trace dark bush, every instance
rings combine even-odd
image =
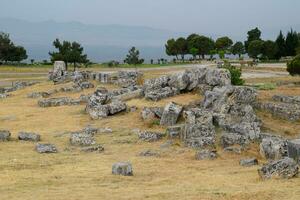
[[[300,55],[297,55],[292,61],[288,62],[287,66],[287,70],[290,74],[291,75],[300,75]]]

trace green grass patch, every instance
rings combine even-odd
[[[272,83],[260,83],[256,84],[253,86],[259,90],[272,90],[276,89],[276,84]]]

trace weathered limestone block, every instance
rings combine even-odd
[[[104,147],[101,145],[94,145],[92,146],[82,147],[81,150],[83,152],[95,152],[99,153],[104,151]]]
[[[183,108],[183,107],[173,102],[170,102],[164,109],[163,113],[161,118],[160,125],[165,126],[170,126],[175,125]]]
[[[184,112],[186,121],[185,128],[181,137],[187,146],[195,148],[202,148],[206,146],[210,146],[215,144],[215,128],[213,125],[213,120],[212,113],[208,111],[200,109],[193,109],[189,111]]]
[[[287,144],[288,153],[288,157],[292,158],[297,162],[298,162],[299,165],[300,163],[300,139],[296,139],[294,140],[288,141]]]
[[[286,179],[292,178],[298,175],[298,171],[299,169],[296,162],[291,158],[287,158],[287,157],[280,160],[270,162],[265,165],[260,169],[258,171],[259,176],[263,179],[268,179],[277,177],[281,178]]]
[[[261,143],[260,146],[260,154],[265,158],[269,160],[277,160],[282,158],[286,156],[287,154],[287,141],[277,137],[270,137],[268,138],[264,138]]]
[[[206,74],[205,81],[206,79],[206,84],[213,86],[223,86],[230,85],[231,83],[231,77],[230,72],[226,69],[215,69],[209,68]]]

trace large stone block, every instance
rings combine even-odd
[[[300,164],[300,139],[297,139],[289,141],[287,143],[288,156],[291,158],[292,158]]]
[[[160,125],[166,126],[170,126],[175,125],[183,108],[183,107],[173,102],[170,102],[164,109],[164,111],[161,118]]]

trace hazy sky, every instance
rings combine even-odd
[[[237,32],[242,33],[253,27],[258,26],[262,29],[277,30],[280,28],[295,27],[300,25],[299,17],[300,4],[300,0],[0,0],[0,17],[10,17],[35,21],[51,20],[62,21],[77,21],[90,24],[108,24],[139,25],[167,29],[179,32],[192,32],[233,35]]]

